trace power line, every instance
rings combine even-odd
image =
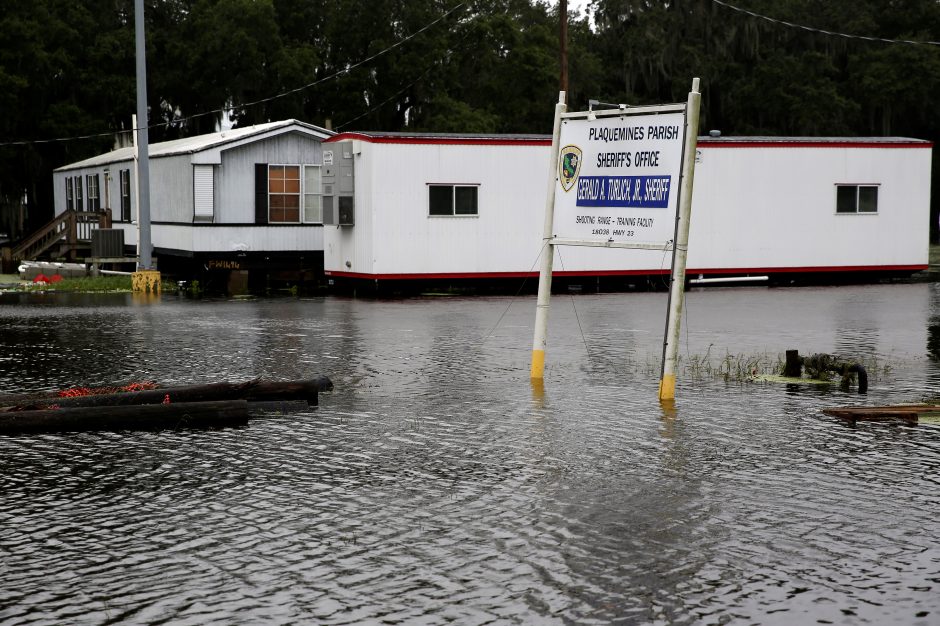
[[[438,67],[438,63],[434,61],[426,67],[424,71],[415,79],[388,98],[370,108],[361,114],[335,127],[337,132],[364,117],[377,110],[392,101],[426,77],[432,70]],[[466,32],[454,48],[463,51],[469,35]]]
[[[62,142],[83,140],[104,137],[113,137],[116,132],[125,132],[123,131],[111,131],[107,132],[56,138],[32,140],[24,140],[0,142],[0,147],[43,144]],[[157,126],[164,125],[159,123]]]
[[[238,105],[237,109],[245,109],[282,98],[308,89],[325,82],[347,74],[353,70],[382,56],[401,46],[437,24],[464,6],[467,2],[462,1],[433,21],[381,51],[330,75],[303,85],[269,97]],[[115,131],[109,132],[48,139],[0,142],[0,147],[54,143],[113,136]],[[225,112],[229,108],[224,107],[167,121],[148,125],[146,129],[158,128],[189,121],[201,117]],[[130,132],[135,132],[139,128],[132,128]]]
[[[278,99],[302,91],[319,84],[347,74],[354,69],[374,60],[395,49],[437,24],[466,4],[461,2],[430,23],[421,28],[405,38],[393,44],[387,48],[361,61],[325,77],[307,84],[270,97],[258,100],[241,105],[237,108],[246,108]],[[179,122],[210,114],[224,112],[225,108],[213,110],[174,121]]]
[[[777,19],[735,6],[721,0],[711,0],[716,4],[741,13],[776,24],[820,34],[845,38],[876,42],[899,44],[940,46],[940,42],[934,41],[921,41],[898,39],[892,39],[850,34],[826,30]]]
[[[421,80],[430,73],[430,71],[436,67],[436,65],[432,64],[420,75],[416,79],[385,100],[375,105],[363,113],[356,117],[351,119],[336,127],[336,131],[339,131],[343,128],[375,111],[396,98]]]

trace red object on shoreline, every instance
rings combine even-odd
[[[95,395],[105,395],[123,392],[133,392],[157,389],[158,385],[153,382],[134,382],[121,387],[99,387],[95,388],[81,387],[74,387],[57,392],[58,397],[79,397]]]

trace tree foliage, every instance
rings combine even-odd
[[[292,118],[343,129],[495,133],[549,132],[559,76],[557,3],[536,0],[146,0],[150,141],[210,132],[218,127],[223,109],[237,125]],[[589,98],[634,104],[683,101],[694,76],[702,77],[703,129],[719,129],[726,134],[863,136],[903,135],[935,140],[940,139],[940,118],[932,111],[932,100],[940,91],[940,50],[938,46],[886,43],[792,27],[789,22],[831,32],[895,40],[940,41],[940,2],[925,0],[728,0],[732,5],[775,19],[767,21],[709,0],[591,0],[592,21],[572,15],[569,24],[569,105],[584,109]],[[128,128],[135,108],[134,0],[0,0],[0,143],[116,132]],[[0,146],[0,230],[19,234],[14,209],[26,196],[33,228],[51,215],[51,168],[109,149],[109,137],[96,139]]]

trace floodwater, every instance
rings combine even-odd
[[[0,393],[149,380],[178,384],[264,377],[289,380],[327,374],[336,384],[314,411],[260,418],[241,429],[0,436],[0,624],[205,624],[312,623],[939,624],[940,610],[940,425],[845,424],[820,412],[824,407],[918,401],[937,393],[940,376],[940,286],[931,283],[825,288],[735,288],[688,292],[682,335],[682,364],[674,407],[656,401],[666,297],[663,293],[554,296],[543,391],[527,380],[535,305],[533,297],[424,298],[390,301],[340,298],[194,301],[168,295],[149,303],[127,295],[0,295]],[[849,387],[745,382],[738,373],[761,359],[775,361],[789,348],[863,359],[872,374],[867,397]]]

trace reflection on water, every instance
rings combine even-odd
[[[940,289],[936,288],[931,288],[929,292],[929,302],[930,306],[927,327],[927,351],[932,361],[936,362],[940,362]]]
[[[329,375],[336,385],[315,411],[262,418],[239,430],[0,437],[0,622],[7,623],[440,623],[525,622],[930,624],[940,619],[940,520],[940,427],[845,424],[820,414],[825,406],[918,401],[937,387],[940,297],[934,284],[834,288],[703,290],[688,293],[681,348],[683,356],[828,352],[882,363],[866,397],[831,386],[755,384],[681,375],[674,404],[656,400],[666,294],[586,295],[553,299],[544,386],[528,380],[534,299],[470,298],[366,301],[338,298],[198,302],[166,296],[148,305],[128,295],[0,296],[0,393],[144,380],[174,383]]]

